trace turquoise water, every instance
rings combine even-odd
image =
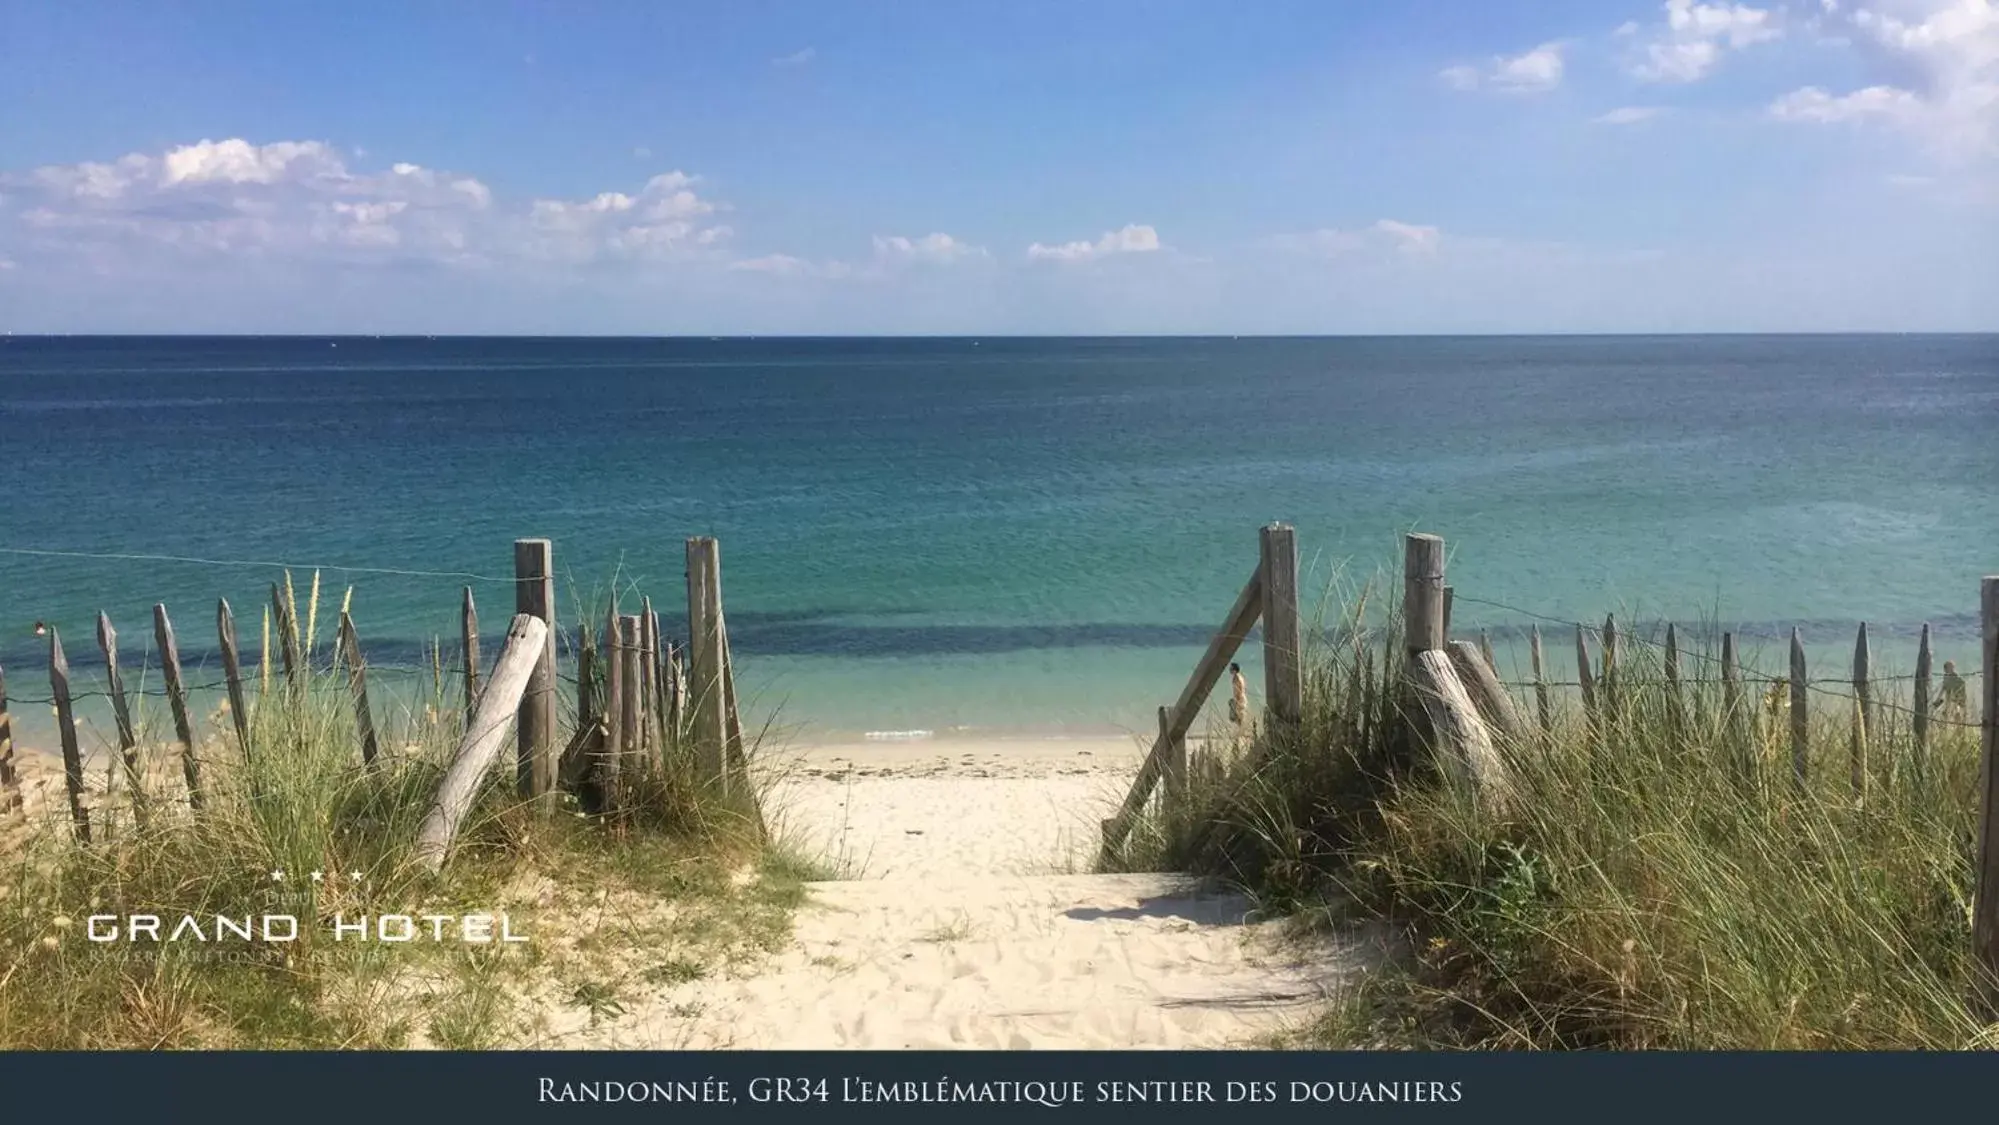
[[[1999,336],[1865,337],[737,340],[13,338],[0,343],[0,659],[15,697],[46,695],[46,653],[31,624],[59,625],[81,675],[93,671],[92,619],[109,610],[134,661],[149,644],[152,602],[174,610],[185,659],[212,669],[214,599],[229,596],[250,648],[273,569],[258,562],[379,568],[475,577],[326,571],[331,606],[352,582],[355,618],[373,663],[416,666],[428,638],[455,634],[459,586],[472,584],[492,635],[510,610],[511,541],[529,535],[555,540],[561,614],[570,621],[619,580],[651,594],[678,630],[685,537],[720,537],[728,617],[748,701],[813,739],[876,731],[1096,732],[1149,727],[1152,707],[1171,699],[1256,561],[1257,526],[1278,518],[1297,526],[1309,592],[1324,589],[1339,566],[1362,575],[1397,566],[1403,531],[1432,530],[1450,541],[1459,631],[1495,628],[1503,645],[1531,619],[1469,600],[1486,599],[1556,618],[1715,614],[1773,639],[1798,622],[1825,652],[1849,650],[1854,622],[1868,620],[1884,660],[1907,667],[1915,624],[1935,622],[1944,652],[1973,659],[1978,577],[1999,570]],[[25,550],[217,560],[208,562],[7,553]],[[23,709],[31,738],[46,708]]]

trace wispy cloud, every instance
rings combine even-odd
[[[796,67],[803,66],[813,61],[816,57],[816,48],[808,46],[789,54],[772,59],[771,64],[777,67]]]
[[[1442,70],[1439,75],[1448,85],[1461,90],[1489,89],[1508,93],[1530,93],[1551,90],[1560,85],[1564,74],[1564,53],[1569,44],[1560,40],[1544,43],[1516,56],[1495,56],[1482,66],[1456,65]]]
[[[1327,228],[1276,236],[1269,243],[1280,250],[1317,256],[1337,257],[1370,250],[1399,252],[1408,255],[1431,255],[1438,250],[1443,240],[1443,233],[1439,227],[1384,218],[1359,229]]]
[[[713,219],[722,206],[695,191],[696,178],[677,171],[654,176],[634,192],[604,191],[586,199],[531,199],[522,204],[504,205],[479,178],[403,162],[378,171],[354,168],[341,150],[319,141],[281,141],[261,145],[236,138],[183,145],[157,153],[132,153],[113,161],[44,166],[25,173],[0,173],[0,241],[0,248],[18,260],[48,263],[76,257],[111,265],[213,258],[239,258],[485,265],[501,262],[575,264],[609,260],[664,260],[717,246],[730,232]]]
[[[1700,80],[1713,71],[1727,50],[1739,50],[1783,37],[1783,29],[1775,11],[1733,3],[1705,4],[1690,0],[1666,0],[1664,25],[1655,29],[1627,65],[1631,74],[1643,81],[1665,83],[1688,83]],[[1633,37],[1645,34],[1636,24],[1626,24],[1618,30],[1621,36]]]
[[[1155,229],[1151,225],[1131,224],[1119,230],[1107,232],[1094,242],[1078,240],[1056,245],[1045,245],[1036,241],[1027,250],[1028,259],[1064,262],[1083,262],[1121,254],[1156,252],[1163,246]]]
[[[1875,3],[1828,9],[1818,24],[1839,41],[1849,41],[1888,64],[1899,78],[1898,85],[1876,84],[1838,94],[1816,85],[1799,88],[1773,101],[1768,110],[1778,120],[1826,125],[1873,124],[1902,129],[1922,138],[1936,151],[1952,159],[1985,157],[1999,150],[1999,5],[1990,0],[1879,0]]]
[[[1594,123],[1614,126],[1633,125],[1657,118],[1669,112],[1663,107],[1649,106],[1627,106],[1613,109],[1592,119]]]

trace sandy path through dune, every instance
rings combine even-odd
[[[1098,824],[1120,798],[1138,758],[1134,745],[1109,741],[825,747],[799,755],[772,801],[790,833],[860,867],[843,881],[814,884],[789,948],[734,975],[668,987],[593,1027],[579,1014],[560,1014],[542,1046],[801,1048],[1195,1048],[1243,1045],[1308,1018],[1374,956],[1372,943],[1280,944],[1272,925],[1251,923],[1243,897],[1172,875],[1084,875]]]

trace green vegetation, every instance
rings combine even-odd
[[[1549,730],[1503,747],[1518,795],[1504,810],[1485,810],[1422,749],[1403,713],[1400,623],[1366,621],[1356,609],[1309,654],[1304,722],[1294,734],[1249,745],[1136,831],[1124,867],[1195,870],[1240,881],[1271,911],[1317,927],[1385,917],[1405,940],[1392,966],[1359,985],[1308,1037],[1317,1045],[1478,1048],[1857,1049],[1984,1047],[1988,1030],[1968,1005],[1976,975],[1969,939],[1979,771],[1975,730],[1957,724],[1934,728],[1925,767],[1917,768],[1906,697],[1877,706],[1866,757],[1864,797],[1857,798],[1849,775],[1851,700],[1813,691],[1808,782],[1794,787],[1786,718],[1773,738],[1754,682],[1730,715],[1714,671],[1715,647],[1687,645],[1688,680],[1677,715],[1657,644],[1622,645],[1614,706],[1591,719],[1559,690]]]
[[[496,768],[441,876],[412,864],[409,853],[463,722],[454,706],[375,706],[384,760],[363,769],[344,673],[320,669],[295,688],[280,682],[253,696],[252,754],[244,758],[223,715],[205,725],[218,736],[203,748],[204,809],[190,811],[168,753],[149,750],[147,823],[137,824],[125,797],[93,808],[93,845],[75,845],[60,798],[46,804],[33,828],[0,852],[0,1048],[487,1047],[544,1042],[579,1013],[587,1024],[616,1019],[641,999],[783,945],[806,881],[824,874],[768,839],[745,809],[702,792],[679,755],[651,755],[622,769],[626,813],[586,817],[568,794],[543,811],[516,799],[511,767]],[[158,915],[163,938],[187,915],[216,939],[215,916],[256,920],[268,914],[297,917],[296,941],[254,939],[90,942],[84,933],[91,915]],[[462,941],[455,923],[404,944],[334,939],[334,919],[386,915],[498,915],[525,942]],[[93,788],[118,766],[110,762],[91,768]]]

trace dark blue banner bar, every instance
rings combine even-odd
[[[1490,1121],[1780,1120],[1890,1120],[1917,1106],[1982,1103],[1996,1064],[1985,1054],[1456,1054],[1255,1052],[1149,1053],[1069,1052],[971,1053],[534,1052],[530,1053],[246,1053],[18,1053],[0,1056],[0,1088],[23,1121],[46,1109],[76,1120],[199,1120],[226,1105],[225,1119],[292,1122],[365,1119],[508,1121],[527,1118],[614,1115],[683,1121],[849,1120],[859,1112],[868,1122],[1061,1119],[1316,1122],[1354,1115]]]

